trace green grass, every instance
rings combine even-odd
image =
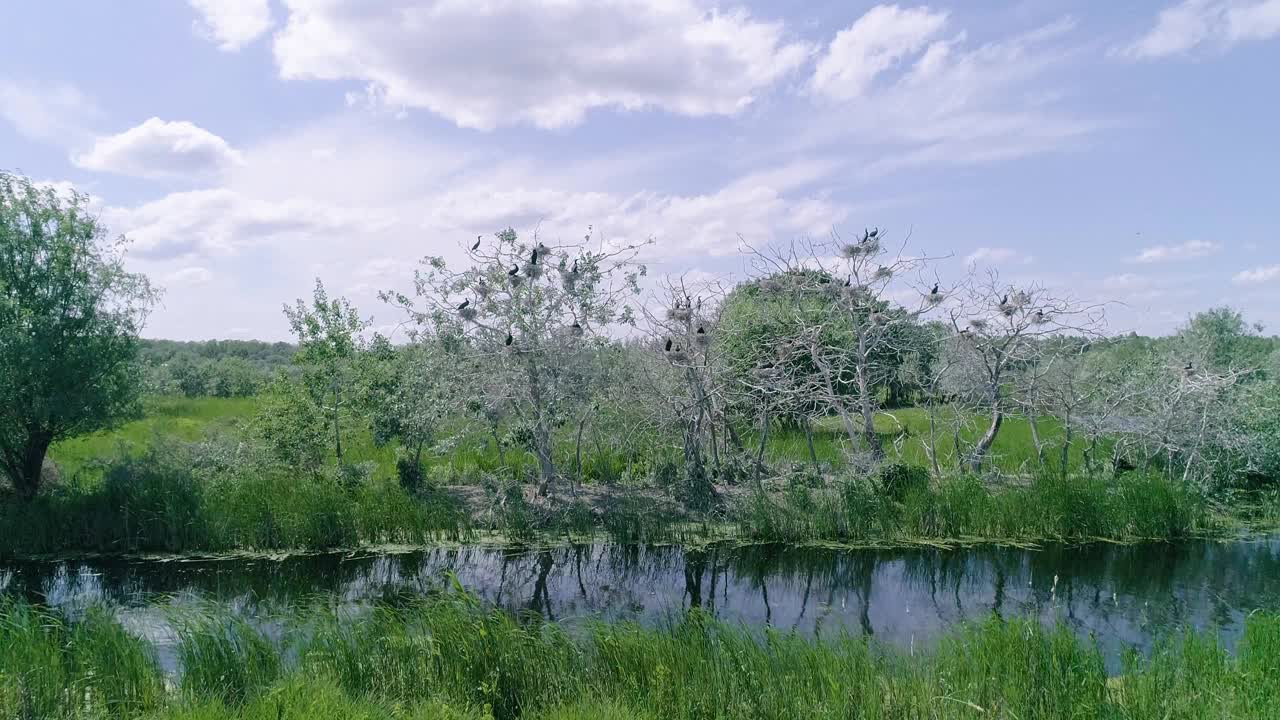
[[[345,486],[332,463],[318,475],[280,466],[249,438],[258,400],[150,398],[147,417],[112,431],[59,443],[51,454],[63,467],[62,481],[26,505],[0,499],[0,556],[27,556],[82,551],[119,553],[311,550],[475,540],[484,532],[521,543],[603,533],[623,543],[740,537],[754,541],[819,542],[878,545],[925,542],[1159,540],[1222,534],[1244,527],[1274,527],[1280,517],[1280,493],[1208,499],[1171,478],[1081,472],[1081,445],[1073,448],[1071,473],[1063,479],[1056,464],[1060,427],[1050,419],[1039,424],[1049,461],[1043,468],[1036,460],[1026,419],[1010,418],[994,446],[990,471],[980,479],[958,469],[951,438],[939,438],[939,452],[944,478],[929,480],[924,445],[928,419],[924,408],[897,410],[877,418],[891,460],[885,469],[924,477],[909,488],[891,487],[879,477],[861,477],[847,467],[849,439],[827,418],[814,431],[821,472],[812,471],[805,434],[794,429],[771,432],[763,491],[753,489],[752,435],[742,436],[748,451],[735,457],[738,486],[728,488],[722,502],[704,511],[663,506],[650,495],[656,491],[680,497],[682,471],[678,451],[643,431],[612,433],[621,440],[584,443],[582,478],[588,484],[620,488],[623,496],[598,507],[578,499],[540,507],[525,502],[518,485],[536,480],[536,463],[528,452],[509,447],[501,454],[492,437],[468,428],[439,454],[428,453],[426,490],[414,494],[398,486],[394,446],[375,447],[368,429],[347,431],[345,462],[372,468],[364,479]],[[560,470],[576,476],[572,443],[563,437],[558,446]],[[440,485],[483,486],[467,506]],[[980,431],[980,422],[964,431],[970,440]]]
[[[1194,719],[1268,718],[1280,707],[1280,616],[1264,613],[1250,615],[1235,655],[1226,652],[1213,632],[1173,632],[1148,655],[1130,654],[1119,677],[1108,677],[1100,651],[1062,626],[1048,628],[1034,621],[990,619],[957,627],[932,647],[904,652],[855,635],[831,636],[818,640],[775,630],[752,630],[719,622],[697,611],[660,629],[628,624],[597,624],[571,632],[558,625],[486,609],[462,592],[354,612],[318,605],[276,618],[285,628],[274,641],[239,621],[211,616],[200,632],[182,636],[180,681],[168,690],[147,646],[100,613],[75,626],[52,614],[13,604],[0,607],[0,718],[263,718],[468,718],[570,720],[579,718],[721,720],[744,718],[841,718]]]
[[[1063,477],[1048,473],[1036,476],[1028,485],[993,488],[972,476],[956,476],[931,485],[926,479],[895,494],[874,480],[850,479],[829,488],[812,490],[796,484],[782,493],[753,492],[738,501],[732,514],[740,534],[751,539],[775,542],[840,541],[861,544],[888,544],[927,541],[959,542],[989,540],[1027,541],[1170,540],[1208,535],[1225,529],[1203,498],[1179,483],[1156,475],[1124,475],[1117,478]]]
[[[59,442],[50,449],[50,456],[58,465],[64,478],[70,478],[122,453],[129,455],[142,455],[160,437],[192,441],[198,440],[219,429],[230,430],[252,418],[258,407],[257,398],[213,398],[149,397],[144,400],[144,416],[116,428]]]

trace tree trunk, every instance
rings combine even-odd
[[[335,436],[336,459],[340,466],[342,462],[342,448],[340,432],[340,421],[339,423],[340,414],[339,410],[340,402],[339,387],[335,380],[333,388],[334,395],[333,418],[333,424]]]
[[[928,406],[929,434],[929,438],[927,452],[933,471],[935,480],[941,480],[941,472],[937,455],[937,450],[936,407],[931,401]]]
[[[579,422],[576,435],[575,450],[575,482],[572,489],[575,494],[582,481],[582,461],[581,457],[582,437],[584,429],[588,419],[588,415],[584,414]]]
[[[803,421],[809,455],[815,473],[819,471],[819,462],[814,443],[811,420],[806,416]]]
[[[872,390],[868,373],[865,331],[859,333],[859,354],[856,372],[859,391],[859,406],[863,421],[863,437],[873,458],[877,461],[883,460],[885,456],[884,450],[875,431],[874,424],[875,409],[871,394]]]
[[[48,433],[39,431],[30,434],[22,450],[19,460],[20,466],[14,469],[13,483],[18,496],[23,502],[32,500],[37,494],[42,477],[43,463],[53,437]]]
[[[1073,442],[1072,430],[1069,415],[1064,418],[1064,439],[1061,451],[1060,461],[1061,469],[1061,476],[1064,480],[1068,477],[1069,463],[1069,452]]]
[[[1038,416],[1034,410],[1028,411],[1028,421],[1038,466],[1043,470],[1044,464],[1044,447],[1039,433],[1038,424]]]
[[[762,431],[761,438],[756,460],[756,464],[755,483],[758,489],[762,487],[762,477],[764,466],[763,459],[768,441],[770,424],[768,403],[766,403],[762,410]]]
[[[969,460],[970,471],[974,473],[980,472],[982,464],[994,441],[999,431],[1003,421],[1003,412],[997,401],[992,406],[992,416],[990,424],[987,430],[972,450]]]
[[[550,432],[540,418],[535,431],[535,448],[540,468],[542,483],[539,489],[539,494],[545,496],[550,492],[556,473],[553,459]]]

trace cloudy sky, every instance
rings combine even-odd
[[[1089,299],[1111,300],[1113,329],[1168,333],[1195,310],[1224,302],[1280,331],[1280,0],[1192,0],[1118,3],[1048,0],[881,5],[848,0],[305,0],[138,0],[122,3],[46,0],[0,5],[6,52],[0,71],[0,167],[43,181],[73,184],[94,197],[111,229],[131,237],[130,263],[167,289],[146,334],[169,338],[287,337],[280,304],[306,294],[317,275],[381,323],[395,318],[375,301],[376,290],[406,285],[417,259],[429,253],[457,258],[464,242],[509,226],[556,240],[594,233],[615,242],[654,238],[646,258],[653,272],[741,274],[740,242],[763,244],[880,226],[918,252],[952,255],[942,272],[996,266],[1007,279],[1037,281]]]

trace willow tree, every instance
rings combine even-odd
[[[0,398],[0,465],[21,498],[32,499],[39,488],[45,456],[51,444],[59,439],[106,428],[135,411],[141,382],[137,365],[138,333],[156,296],[144,276],[125,271],[122,260],[124,238],[112,239],[88,206],[88,196],[39,187],[24,178],[0,173]]]
[[[405,309],[421,333],[455,333],[475,357],[473,386],[489,394],[480,405],[514,421],[539,463],[542,493],[550,492],[557,476],[552,440],[555,429],[567,423],[590,392],[593,380],[586,357],[606,344],[610,325],[634,323],[634,310],[625,300],[638,294],[643,267],[635,264],[636,246],[612,247],[587,236],[582,242],[549,246],[537,238],[525,243],[509,228],[488,241],[479,237],[467,252],[470,266],[459,271],[451,270],[442,257],[426,257],[415,277],[415,298],[402,293],[388,293],[383,298]]]

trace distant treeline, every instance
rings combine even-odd
[[[295,345],[283,342],[272,343],[252,340],[217,340],[190,342],[145,339],[141,341],[140,360],[143,365],[146,391],[154,394],[195,396],[238,397],[254,395],[278,372],[291,368],[297,349]]]

